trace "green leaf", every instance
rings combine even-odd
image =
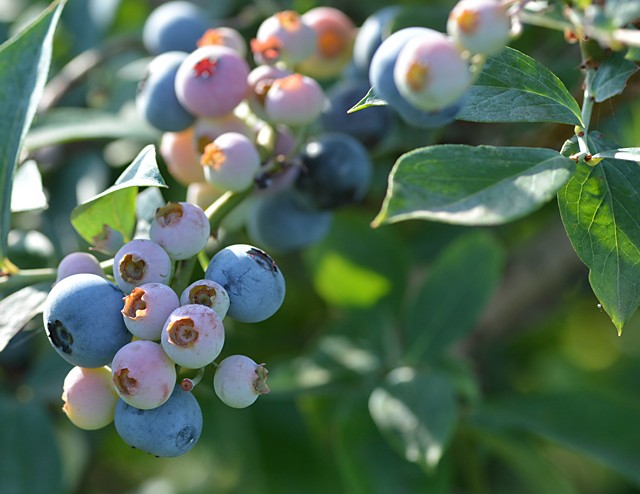
[[[123,243],[130,240],[136,224],[136,199],[138,187],[167,187],[160,174],[156,160],[154,147],[150,145],[142,150],[127,169],[122,173],[113,186],[84,203],[77,206],[71,213],[71,221],[74,227],[83,238],[100,250],[111,253],[116,251]]]
[[[43,493],[54,494],[62,493],[62,465],[52,425],[47,414],[43,408],[33,402],[22,404],[7,396],[0,395],[0,452],[0,473],[3,494]]]
[[[471,329],[498,285],[503,271],[505,254],[502,248],[489,234],[482,232],[475,232],[464,236],[451,243],[431,267],[427,278],[409,309],[406,340],[408,362],[415,366],[421,359],[436,356],[457,340],[462,337]]]
[[[0,124],[0,205],[2,217],[0,221],[0,263],[7,256],[7,236],[9,228],[11,196],[14,172],[17,164],[25,137],[33,119],[48,75],[51,58],[53,34],[66,0],[60,0],[53,3],[18,36],[9,40],[0,47],[0,112],[3,117]]]
[[[558,443],[568,448],[598,460],[626,477],[640,486],[640,450],[637,444],[637,418],[640,413],[640,405],[639,401],[613,395],[576,390],[566,390],[560,393],[547,393],[513,398],[485,405],[477,410],[471,417],[472,423],[499,430],[508,429],[521,432],[525,431]]]
[[[411,219],[424,219],[464,225],[490,225],[501,224],[523,217],[536,210],[552,198],[571,176],[574,166],[572,161],[553,150],[541,148],[452,145],[439,145],[416,149],[401,156],[395,164],[389,178],[388,190],[381,210],[373,222],[374,226]]]
[[[599,67],[592,80],[592,94],[596,102],[600,103],[612,97],[622,93],[627,84],[628,79],[639,69],[634,62],[626,59],[624,52],[613,52]]]
[[[593,167],[583,162],[578,163],[574,176],[558,194],[559,207],[563,223],[574,249],[582,261],[590,270],[589,279],[592,289],[620,333],[625,323],[633,314],[640,304],[640,226],[637,219],[640,215],[640,168],[636,162],[613,159],[605,159]],[[592,137],[589,141],[590,149],[601,152],[617,146]]]
[[[42,306],[51,287],[51,283],[40,283],[38,284],[26,287],[0,300],[0,352],[4,349],[12,338],[34,317],[42,311]]]
[[[457,418],[457,408],[453,386],[444,374],[417,372],[413,368],[404,367],[393,370],[387,377],[383,385],[373,390],[369,400],[369,411],[374,421],[380,430],[407,461],[413,462],[429,470],[437,466],[451,438]]]
[[[25,147],[31,151],[48,146],[71,142],[99,139],[136,139],[142,142],[156,141],[161,133],[151,127],[137,115],[128,113],[116,114],[100,110],[83,108],[62,108],[51,110],[37,119],[26,138]]]
[[[596,154],[591,157],[593,158],[613,158],[619,160],[640,161],[640,148],[635,147],[633,148],[622,148],[603,151]]]
[[[352,113],[374,106],[385,106],[388,104],[385,100],[380,98],[375,92],[372,86],[365,96],[357,103],[351,108],[346,113]]]
[[[468,101],[456,119],[477,122],[552,122],[576,125],[581,125],[581,112],[578,104],[557,76],[544,66],[532,58],[512,48],[507,47],[498,55],[488,59],[478,79],[470,89]]]

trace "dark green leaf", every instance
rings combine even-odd
[[[555,74],[534,59],[514,49],[507,47],[498,55],[488,59],[484,68],[478,79],[470,89],[468,102],[456,118],[460,120],[479,122],[551,122],[581,125],[581,112],[578,104]]]
[[[476,225],[488,225],[501,224],[523,217],[539,208],[553,197],[571,176],[574,167],[572,161],[553,150],[540,148],[451,145],[440,145],[417,149],[401,156],[395,164],[389,178],[389,185],[382,209],[374,221],[374,226],[410,219],[425,219],[455,224]]]
[[[596,102],[600,103],[612,97],[622,93],[627,84],[628,79],[639,69],[634,62],[626,59],[624,52],[613,52],[600,66],[596,72],[592,80],[592,94]]]
[[[136,222],[136,198],[138,187],[148,186],[155,187],[166,187],[157,166],[154,147],[150,145],[143,149],[128,168],[122,173],[113,186],[84,203],[76,207],[71,214],[71,221],[74,227],[83,238],[100,250],[111,253],[115,251],[125,242],[131,239]]]
[[[0,222],[0,262],[7,256],[7,236],[9,228],[11,196],[14,172],[25,137],[33,119],[47,78],[51,59],[53,34],[65,2],[61,0],[53,3],[19,35],[0,46],[0,111],[2,118],[0,125],[0,186],[0,206],[2,218]]]
[[[502,248],[489,234],[478,232],[466,235],[454,241],[432,265],[427,278],[410,307],[407,328],[407,359],[412,364],[417,364],[421,359],[436,356],[452,343],[463,336],[471,329],[495,290],[501,278],[505,256]]]
[[[156,141],[160,135],[158,131],[152,128],[135,114],[115,114],[95,109],[77,108],[63,108],[50,110],[46,115],[38,118],[26,138],[25,146],[31,151],[47,146],[70,142],[97,139],[136,139],[142,142]]]
[[[640,167],[634,162],[612,159],[605,159],[593,167],[583,162],[578,163],[574,176],[558,194],[559,207],[563,223],[573,246],[582,261],[590,270],[589,280],[595,294],[619,331],[640,305],[640,224],[638,220],[640,213]],[[589,139],[589,146],[592,151],[602,152],[617,146],[598,139]]]
[[[4,395],[0,395],[0,452],[0,477],[2,481],[2,494],[42,493],[57,494],[62,493],[62,465],[52,425],[46,412],[38,405],[33,402],[22,404],[11,398]]]
[[[0,352],[4,349],[12,338],[34,317],[41,312],[43,304],[51,287],[50,283],[42,283],[26,287],[0,300]]]
[[[444,374],[417,372],[414,368],[404,367],[393,370],[387,377],[383,385],[374,389],[369,400],[369,411],[376,425],[406,460],[422,466],[428,470],[437,466],[451,438],[457,418],[457,409],[454,390],[452,384]]]
[[[484,427],[495,428],[499,430],[506,428],[518,431],[524,431],[543,437],[598,460],[640,485],[640,450],[637,444],[637,437],[634,433],[640,410],[640,404],[637,400],[576,390],[567,390],[560,393],[540,394],[514,398],[485,406],[472,415],[472,421]]]
[[[361,110],[365,109],[372,106],[383,106],[387,105],[387,102],[376,95],[373,86],[364,97],[357,103],[351,108],[346,113],[352,113]]]

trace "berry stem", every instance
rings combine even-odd
[[[192,256],[191,258],[184,260],[177,261],[171,285],[171,287],[176,293],[180,294],[188,286],[197,260],[195,256]]]
[[[56,269],[50,268],[43,268],[41,269],[33,269],[19,270],[15,272],[0,271],[0,290],[16,290],[26,286],[42,282],[53,282],[56,277]]]
[[[580,40],[580,46],[583,66],[585,71],[585,75],[581,113],[583,127],[576,132],[581,156],[586,156],[591,154],[589,149],[587,140],[589,127],[594,103],[593,91],[592,87],[595,70],[592,65],[591,60],[586,49],[584,40]]]
[[[205,372],[205,368],[199,368],[197,374],[192,378],[184,378],[180,383],[181,388],[185,391],[190,391],[201,381],[203,377]]]
[[[237,192],[229,191],[225,193],[206,209],[205,213],[209,220],[212,233],[215,237],[223,219],[253,191],[253,187],[249,187],[243,191]]]

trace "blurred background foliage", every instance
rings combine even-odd
[[[287,297],[281,310],[267,321],[254,325],[229,324],[225,354],[244,353],[268,364],[272,392],[244,411],[227,408],[212,395],[210,370],[194,392],[202,405],[205,421],[203,436],[194,450],[180,459],[158,459],[125,446],[112,427],[90,433],[76,429],[60,411],[62,381],[70,367],[51,350],[38,316],[0,354],[0,493],[180,494],[249,492],[260,493],[442,493],[623,494],[640,492],[640,387],[640,317],[633,318],[620,338],[589,288],[586,268],[580,264],[565,235],[554,202],[525,219],[496,228],[468,228],[414,221],[372,229],[368,226],[380,207],[392,163],[404,151],[434,142],[559,147],[573,130],[556,124],[485,125],[457,122],[435,132],[399,127],[373,152],[377,178],[365,202],[337,214],[328,238],[303,252],[275,257],[287,280]],[[40,167],[49,208],[13,214],[9,256],[20,268],[53,267],[68,252],[88,249],[68,221],[73,207],[108,187],[145,144],[158,142],[159,133],[140,122],[131,103],[148,58],[140,42],[141,26],[158,2],[135,0],[69,0],[56,34],[51,78],[26,146]],[[525,26],[523,35],[511,44],[551,68],[579,100],[581,80],[578,47],[566,43],[561,33]],[[636,75],[622,95],[595,108],[593,125],[626,147],[640,143],[640,81]],[[250,39],[263,17],[288,7],[303,12],[320,4],[314,0],[201,1],[216,19],[232,19]],[[46,7],[46,1],[0,0],[0,39],[6,39]],[[426,25],[441,30],[453,1],[434,2],[406,1],[407,12],[399,23]],[[358,26],[385,1],[323,2],[344,10]],[[185,188],[172,180],[160,163],[168,188],[162,191],[165,200],[184,200]],[[60,77],[84,62],[89,69],[70,84]],[[225,244],[248,241],[241,231],[222,239]]]

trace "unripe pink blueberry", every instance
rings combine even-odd
[[[294,126],[307,125],[317,120],[323,109],[325,102],[324,92],[318,82],[309,77],[297,73],[280,79],[275,80],[265,95],[265,112],[269,121]]]
[[[136,287],[146,283],[162,283],[167,284],[170,278],[172,270],[172,263],[168,253],[158,244],[148,239],[134,239],[120,248],[114,257],[113,272],[116,283],[121,290],[128,294]]]
[[[456,46],[450,38],[435,31],[428,31],[417,35],[406,44],[399,53],[394,69],[394,80],[400,94],[409,102],[421,110],[429,112],[443,109],[453,105],[463,97],[471,83],[471,73],[467,61],[463,59]]]
[[[314,53],[300,64],[299,70],[313,77],[322,78],[334,77],[340,73],[351,59],[352,50],[356,32],[355,26],[348,16],[336,8],[323,6],[314,8],[302,15],[302,21],[316,32],[316,47]]]
[[[218,188],[229,191],[241,191],[246,189],[251,185],[260,168],[260,156],[253,142],[244,135],[232,131],[219,136],[211,143],[207,145],[201,158],[206,180]]]
[[[208,29],[197,42],[198,47],[213,45],[225,46],[232,49],[237,52],[243,59],[247,53],[247,43],[238,31],[229,27],[222,26],[219,27]]]
[[[64,380],[62,398],[64,402],[62,409],[72,423],[83,430],[95,430],[106,426],[113,420],[115,408],[118,397],[111,379],[111,371],[108,367],[86,368],[75,366],[69,372]]]
[[[212,309],[217,313],[221,320],[225,317],[229,307],[229,295],[223,287],[214,281],[206,279],[202,279],[194,282],[187,287],[182,293],[180,297],[180,305],[194,304],[198,304],[206,306]]]
[[[206,246],[210,233],[210,227],[209,220],[201,207],[187,202],[170,202],[164,206],[157,209],[151,224],[149,233],[150,239],[160,245],[169,255],[173,260],[182,260],[187,259],[195,255]]]
[[[198,152],[194,142],[194,127],[191,127],[181,132],[165,132],[162,136],[159,149],[162,157],[170,174],[181,184],[187,186],[193,182],[204,182],[204,175],[203,170],[199,162],[200,153]]]
[[[269,389],[266,383],[268,372],[263,364],[258,364],[249,357],[242,355],[233,355],[222,360],[216,369],[213,384],[216,395],[227,405],[234,408],[243,408],[247,407],[255,402],[259,395],[268,393]]]
[[[204,305],[194,304],[188,304],[175,309],[168,318],[163,329],[161,340],[162,347],[171,360],[181,366],[189,368],[200,368],[212,363],[220,353],[224,343],[224,329],[221,319],[214,310]]]
[[[276,13],[263,21],[259,27],[255,38],[251,43],[251,48],[257,63],[272,64],[280,60],[290,64],[295,64],[304,60],[314,53],[316,42],[316,34],[311,27],[302,22],[300,15],[296,11],[289,10]]]
[[[159,343],[146,340],[136,340],[122,347],[115,355],[112,364],[112,378],[116,391],[122,400],[131,406],[140,409],[153,409],[164,403],[170,396],[174,388],[176,380],[175,363],[167,356]]]
[[[477,53],[487,55],[494,55],[500,52],[506,45],[509,40],[511,29],[511,21],[507,13],[505,4],[496,0],[460,0],[450,12],[447,24],[447,31],[459,46],[473,54]]]
[[[245,122],[234,114],[230,114],[216,118],[199,118],[194,125],[194,146],[198,153],[197,162],[203,172],[200,162],[200,158],[206,146],[222,134],[230,132],[234,132],[242,134],[251,139],[253,138],[253,132]]]
[[[219,117],[229,113],[246,97],[248,89],[247,80],[249,69],[247,62],[234,50],[223,46],[211,45],[201,47],[192,52],[182,63],[177,72],[175,82],[176,95],[181,104],[194,115],[205,117]]]
[[[250,108],[255,115],[264,120],[268,119],[264,107],[266,94],[273,84],[276,79],[280,79],[292,74],[291,70],[271,65],[259,65],[251,71],[248,77],[249,92],[247,100]]]
[[[97,258],[90,253],[80,252],[72,252],[63,258],[58,265],[57,270],[56,283],[65,278],[74,274],[86,273],[95,274],[100,276],[104,276],[104,273]]]
[[[124,322],[130,332],[138,338],[146,340],[159,340],[165,322],[172,311],[181,305],[176,293],[167,285],[160,283],[148,283],[135,288],[131,293],[124,298],[124,307],[122,311]]]

